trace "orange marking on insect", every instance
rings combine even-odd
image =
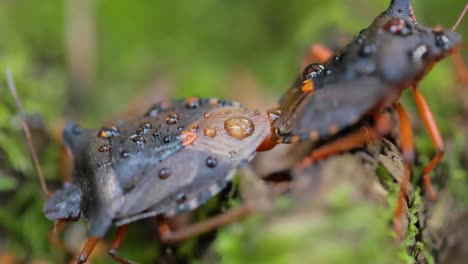
[[[99,131],[98,137],[101,138],[107,138],[108,137],[106,132],[104,130],[100,130],[102,131]]]
[[[310,92],[314,91],[314,84],[312,80],[307,80],[303,82],[301,90],[303,91],[301,92]]]
[[[312,131],[309,133],[309,137],[311,141],[317,141],[319,139],[319,135],[317,131]]]
[[[188,131],[184,131],[181,133],[182,139],[183,137],[182,143],[185,147],[191,145],[197,138],[197,134],[193,132]]]
[[[185,102],[187,105],[190,105],[195,103],[199,100],[198,97],[191,96],[193,97],[188,97]]]

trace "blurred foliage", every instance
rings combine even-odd
[[[59,130],[64,118],[73,117],[90,126],[97,126],[109,116],[125,110],[131,100],[151,89],[155,79],[162,78],[169,80],[169,92],[163,95],[168,97],[203,96],[226,96],[229,92],[227,83],[234,78],[239,70],[249,72],[266,92],[280,95],[290,84],[299,70],[303,51],[313,42],[322,41],[333,46],[340,31],[351,36],[369,24],[374,17],[387,7],[389,0],[341,0],[319,1],[310,0],[294,1],[267,0],[249,1],[203,0],[190,2],[141,0],[137,4],[118,0],[82,1],[46,0],[42,1],[0,0],[0,72],[8,66],[12,70],[26,113],[39,113],[46,122],[46,128],[52,134]],[[53,224],[42,215],[43,196],[25,146],[13,102],[5,85],[4,74],[0,74],[0,196],[2,203],[0,210],[0,252],[12,252],[19,260],[48,259],[55,263],[62,261],[65,253],[50,244],[47,238]],[[449,149],[441,167],[445,175],[451,175],[453,180],[449,184],[466,204],[467,171],[461,162],[460,155],[466,149],[464,135],[456,125],[460,105],[457,99],[461,90],[457,89],[451,64],[447,61],[439,64],[420,85],[435,114]],[[304,250],[303,244],[322,245],[327,251],[333,236],[324,241],[329,229],[339,228],[332,221],[323,231],[312,227],[306,238],[295,237],[293,232],[280,236],[273,234],[256,239],[261,246],[258,253],[267,257],[271,254],[279,261],[295,255],[295,250]],[[434,0],[413,1],[417,18],[421,24],[451,26],[466,2],[459,0],[447,2]],[[241,252],[239,246],[247,236],[254,220],[247,221],[239,233],[223,232],[216,246],[224,261],[248,258],[248,252]],[[158,249],[131,232],[123,247],[123,255],[134,256],[131,252],[140,251],[136,260],[146,263],[155,258]],[[57,181],[58,160],[57,141],[39,150],[46,178]],[[420,151],[419,164],[426,164],[435,152],[422,125],[415,120],[417,131],[416,145]],[[384,228],[367,208],[344,211],[340,217],[352,223],[356,217],[370,219],[373,223],[357,223],[365,227],[371,225]],[[88,4],[89,9],[81,15],[70,7],[77,7]],[[404,94],[404,103],[415,114],[414,103]],[[468,32],[467,22],[461,24],[459,31],[466,36]],[[90,58],[74,68],[76,57]],[[343,252],[339,257],[351,258],[354,252]],[[75,26],[89,30],[82,32],[69,31]],[[71,93],[80,94],[78,103]],[[417,166],[415,175],[420,174],[421,166]],[[80,77],[92,81],[80,83]],[[369,237],[369,241],[379,240],[379,237]],[[363,252],[358,260],[366,260]],[[81,54],[82,50],[90,52],[86,56]],[[104,256],[102,261],[107,262],[109,258]]]

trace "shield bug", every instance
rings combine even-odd
[[[291,143],[308,140],[317,142],[317,147],[296,167],[299,171],[317,160],[332,154],[352,149],[388,132],[392,125],[380,112],[387,107],[394,107],[398,113],[400,124],[400,143],[407,169],[406,176],[400,186],[400,193],[395,214],[395,227],[400,238],[403,232],[398,219],[403,210],[404,197],[410,176],[410,169],[414,159],[413,139],[411,126],[405,110],[398,102],[400,95],[407,88],[411,86],[417,107],[429,132],[431,140],[437,151],[436,155],[423,170],[424,183],[428,197],[435,200],[435,195],[430,185],[429,174],[443,156],[444,144],[431,111],[417,85],[436,63],[455,52],[461,46],[461,37],[454,30],[466,11],[467,6],[452,30],[445,30],[440,27],[428,28],[417,23],[409,0],[392,0],[389,8],[376,18],[371,25],[360,32],[349,44],[322,63],[312,64],[307,67],[291,88],[281,99],[278,107],[270,112],[278,113],[278,119],[274,121],[278,143]]]
[[[214,99],[193,98],[157,103],[144,116],[128,120],[118,121],[111,125],[98,129],[85,129],[72,122],[68,123],[63,130],[63,140],[72,155],[74,164],[73,180],[49,196],[44,207],[45,214],[48,219],[56,221],[75,221],[81,219],[87,219],[89,237],[78,259],[78,263],[84,263],[96,245],[113,224],[118,228],[109,253],[119,263],[132,263],[119,256],[118,251],[131,222],[150,217],[159,216],[161,236],[167,241],[176,241],[200,232],[199,225],[185,231],[170,233],[161,217],[172,216],[197,208],[223,189],[230,180],[235,170],[244,165],[252,159],[258,146],[270,132],[270,123],[265,113],[245,108],[236,102]],[[242,207],[230,214],[234,218],[249,212],[248,208]],[[7,74],[14,98],[17,98],[11,75]],[[48,193],[40,168],[37,166],[44,192]],[[23,116],[18,98],[16,99],[21,116]],[[35,163],[38,165],[37,159],[31,146]],[[28,128],[24,124],[25,131],[29,138]]]

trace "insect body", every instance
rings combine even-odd
[[[239,103],[215,99],[188,98],[190,99],[155,104],[144,116],[130,120],[119,121],[112,125],[98,130],[81,128],[71,121],[63,130],[63,141],[73,154],[74,166],[73,181],[51,195],[44,207],[45,214],[50,220],[73,221],[83,218],[87,220],[89,238],[77,262],[84,263],[98,242],[113,224],[119,227],[110,253],[114,259],[122,263],[132,263],[118,256],[118,249],[126,232],[128,224],[143,218],[158,216],[172,216],[198,207],[224,188],[230,180],[234,172],[252,159],[258,146],[270,132],[270,124],[266,113],[241,107]]]
[[[279,118],[273,124],[276,129],[278,143],[288,143],[309,140],[319,143],[317,148],[299,164],[298,169],[302,169],[321,158],[360,146],[379,136],[387,133],[393,125],[380,113],[387,107],[395,107],[400,119],[401,147],[408,170],[406,178],[401,184],[399,201],[396,211],[396,229],[401,237],[402,232],[398,219],[401,214],[406,186],[409,179],[409,171],[414,159],[412,132],[407,114],[398,101],[403,90],[412,86],[416,103],[438,153],[424,169],[423,176],[429,198],[435,199],[435,195],[430,187],[429,173],[443,156],[443,142],[431,112],[417,85],[435,63],[453,53],[461,43],[461,38],[458,33],[440,28],[431,29],[417,24],[409,0],[392,0],[388,9],[378,16],[370,26],[359,33],[348,45],[321,64],[313,64],[306,67],[302,76],[282,98],[276,111],[280,113]],[[365,125],[369,129],[359,129]]]

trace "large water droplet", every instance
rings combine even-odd
[[[169,114],[166,118],[166,123],[169,124],[176,124],[179,120],[179,115],[176,113],[173,113]]]
[[[229,135],[235,138],[240,140],[252,135],[255,129],[254,123],[249,119],[245,117],[236,117],[228,119],[224,122],[224,128]]]
[[[210,137],[215,137],[217,133],[217,130],[213,127],[209,126],[211,127],[206,127],[204,130],[204,135]]]
[[[165,179],[169,178],[171,176],[172,172],[169,168],[168,168],[165,167],[160,170],[158,175],[160,179],[164,180]]]

